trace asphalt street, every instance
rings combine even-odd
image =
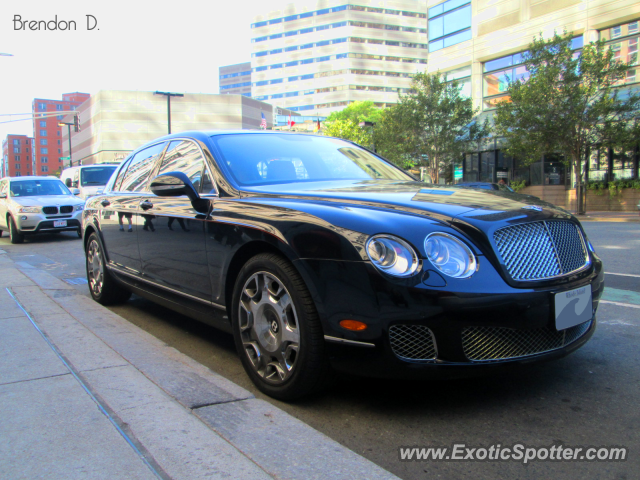
[[[607,289],[598,313],[599,324],[593,339],[580,350],[561,360],[532,367],[506,375],[453,381],[427,382],[385,381],[339,377],[332,388],[320,397],[292,404],[275,401],[257,391],[247,378],[236,356],[232,337],[135,296],[126,305],[112,308],[115,312],[201,363],[284,410],[403,479],[450,478],[553,478],[557,479],[594,478],[636,479],[640,463],[640,421],[637,404],[640,393],[640,358],[637,354],[640,328],[640,223],[584,223],[591,242],[605,263]],[[399,448],[405,446],[450,446],[462,443],[469,447],[523,444],[539,447],[561,444],[567,446],[624,446],[630,450],[626,462],[537,461],[527,465],[514,461],[424,461],[402,462],[399,457]],[[29,238],[21,245],[11,245],[6,235],[0,238],[0,247],[17,263],[45,270],[70,284],[88,296],[81,243],[73,232]]]

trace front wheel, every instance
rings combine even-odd
[[[19,232],[16,226],[14,219],[11,217],[9,219],[9,232],[10,240],[12,244],[19,244],[24,242],[24,235],[20,233]]]
[[[232,311],[234,340],[244,368],[255,385],[263,392],[277,399],[290,400],[311,394],[324,388],[329,378],[329,366],[324,351],[324,338],[319,318],[309,292],[300,276],[291,263],[274,254],[260,254],[249,260],[240,271],[234,289]]]
[[[96,233],[92,233],[89,237],[86,250],[86,267],[88,284],[91,295],[94,300],[103,305],[112,305],[126,302],[131,297],[131,292],[120,285],[113,279],[106,268],[104,255],[101,244]]]

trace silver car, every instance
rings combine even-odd
[[[23,177],[5,177],[0,180],[0,237],[5,230],[9,232],[11,243],[23,243],[25,235],[66,231],[76,231],[81,237],[81,217],[84,206],[84,200],[77,198],[57,177],[25,176]]]

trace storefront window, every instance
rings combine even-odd
[[[620,149],[614,149],[613,154],[613,176],[615,180],[629,179],[634,178],[634,151],[627,151]]]
[[[608,162],[607,149],[605,148],[598,149],[598,148],[591,149],[589,160],[589,181],[607,181],[608,177]]]

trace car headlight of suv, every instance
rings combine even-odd
[[[25,207],[21,207],[18,209],[18,213],[40,213],[40,209],[39,207],[35,207],[23,206]]]
[[[398,277],[406,277],[412,275],[418,269],[418,258],[414,249],[406,241],[394,236],[382,234],[373,236],[366,242],[366,251],[369,258],[376,268],[388,274]]]
[[[74,211],[82,211],[84,208],[84,204],[79,204],[81,205],[76,205],[74,209]]]
[[[469,278],[477,269],[477,261],[473,253],[468,246],[454,236],[444,233],[432,233],[425,238],[425,251],[427,256],[430,261],[439,271],[448,276],[456,278]]]

